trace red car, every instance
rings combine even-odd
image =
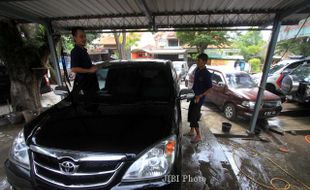
[[[248,73],[240,71],[226,71],[222,69],[215,69],[211,68],[213,69],[208,69],[212,75],[213,88],[211,92],[207,95],[206,100],[212,102],[224,111],[224,114],[227,119],[232,120],[236,119],[238,115],[239,116],[248,117],[248,118],[252,116],[254,109],[257,95],[258,91],[256,84]],[[262,119],[276,116],[280,113],[282,109],[280,97],[268,91],[264,91],[263,105],[259,112],[259,119]]]

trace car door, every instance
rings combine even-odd
[[[212,101],[214,103],[218,106],[220,106],[224,103],[225,93],[225,81],[223,76],[221,72],[215,71],[214,71],[212,75],[212,85],[213,83],[212,96],[213,96]]]

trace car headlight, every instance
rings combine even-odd
[[[176,143],[176,136],[173,136],[161,142],[149,150],[131,165],[123,177],[123,181],[134,181],[147,180],[156,178],[160,178],[169,173],[173,164],[175,159]]]
[[[251,101],[244,101],[243,100],[242,105],[251,109],[254,109],[255,105],[255,102]]]
[[[23,131],[24,130],[20,131],[16,138],[14,140],[11,148],[9,157],[11,161],[24,168],[28,169],[30,168],[29,163],[28,146],[26,145]]]

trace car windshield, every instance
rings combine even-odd
[[[287,65],[286,63],[279,63],[274,65],[270,68],[269,73],[270,74],[272,74],[281,69]]]
[[[234,88],[251,88],[256,87],[256,83],[253,80],[249,74],[243,73],[229,73],[231,74],[226,74],[226,79],[229,87]]]
[[[294,70],[291,74],[292,75],[298,76],[296,77],[301,81],[303,81],[310,82],[310,65],[309,63],[304,65],[303,65]]]
[[[173,80],[163,67],[157,67],[148,65],[144,67],[139,67],[128,65],[129,66],[109,67],[98,69],[96,74],[99,85],[99,92],[95,93],[94,97],[112,99],[120,102],[124,101],[128,102],[145,101],[156,101],[165,102],[170,101],[173,86],[168,81]],[[78,93],[82,96],[81,93],[82,92]]]
[[[182,70],[182,64],[180,64],[174,63],[173,66],[175,69],[175,70],[180,71]]]

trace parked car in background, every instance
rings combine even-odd
[[[303,61],[294,59],[290,59],[286,60],[283,60],[272,66],[269,71],[268,76],[266,83],[266,90],[276,94],[281,95],[281,89],[280,91],[281,82],[283,78],[286,74],[291,72],[293,70],[299,66],[303,63]],[[258,73],[253,75],[252,76],[254,80],[255,80],[257,84],[259,84],[262,76],[262,73]]]
[[[206,100],[211,102],[218,106],[223,111],[226,118],[230,120],[235,120],[239,116],[248,117],[246,118],[252,117],[257,96],[258,88],[256,84],[248,73],[240,71],[224,70],[222,69],[208,68],[209,72],[212,73],[212,79],[213,87],[211,92],[207,95]],[[259,119],[263,119],[273,117],[279,114],[282,109],[280,97],[268,91],[264,91],[263,105],[259,112]]]
[[[78,87],[63,100],[28,123],[15,139],[8,159],[5,163],[7,178],[13,189],[64,189],[68,190],[123,189],[180,189],[180,184],[165,179],[166,176],[181,175],[181,141],[182,133],[180,100],[194,97],[193,92],[187,89],[180,91],[176,75],[169,61],[151,60],[147,61],[116,61],[110,64],[98,65],[97,77],[100,87],[99,91],[91,96],[85,97]]]
[[[299,66],[299,67],[292,71],[284,77],[281,83],[281,91],[286,95],[288,99],[296,101],[302,103],[306,103],[310,102],[310,60],[305,60],[307,61],[303,61],[303,64]]]
[[[177,75],[180,80],[184,81],[188,71],[188,66],[186,61],[172,61],[172,64],[176,71]]]
[[[185,80],[185,86],[189,89],[191,89],[193,87],[194,75],[195,71],[197,67],[196,63],[195,65],[194,63],[189,69],[186,75]]]
[[[2,64],[0,63],[0,94],[0,103],[6,103],[6,101],[10,100],[10,80],[6,67]]]

